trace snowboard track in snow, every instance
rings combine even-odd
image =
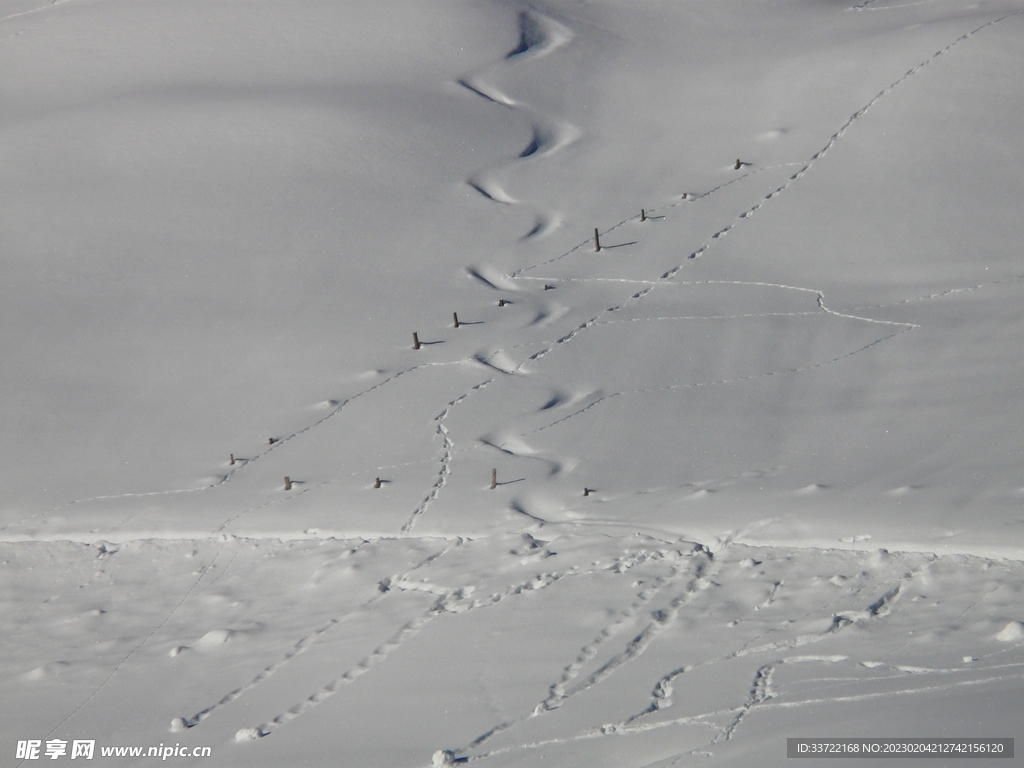
[[[467,90],[493,104],[521,113],[531,123],[531,137],[527,145],[512,158],[495,162],[474,172],[465,183],[489,201],[504,205],[521,205],[525,204],[506,191],[500,179],[505,172],[523,163],[535,162],[555,154],[576,141],[581,135],[579,128],[573,124],[540,112],[506,94],[492,83],[488,75],[500,76],[503,71],[546,56],[572,41],[574,35],[567,27],[533,8],[524,8],[518,12],[519,41],[515,48],[501,58],[459,78],[456,82]],[[551,232],[563,218],[560,212],[527,204],[533,212],[535,223],[523,239],[539,237]]]

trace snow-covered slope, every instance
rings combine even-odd
[[[43,5],[0,3],[2,314],[0,547],[3,551],[5,751],[27,738],[96,739],[99,745],[211,745],[210,765],[428,765],[436,749],[486,765],[618,766],[783,764],[786,736],[1014,736],[1019,727],[1024,530],[1020,180],[1021,0],[895,2],[507,3],[461,0],[364,4],[82,0]]]

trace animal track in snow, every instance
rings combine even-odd
[[[411,583],[412,574],[424,567],[435,562],[463,543],[461,538],[445,544],[442,549],[429,555],[406,572],[385,579],[370,597],[361,603],[355,610],[341,616],[332,617],[297,640],[278,660],[261,670],[252,680],[222,696],[217,702],[202,709],[184,722],[188,727],[193,727],[207,718],[215,711],[229,704],[261,684],[315,644],[326,633],[357,613],[368,608],[383,598],[394,584]],[[364,542],[349,552],[353,553],[369,542]]]
[[[909,71],[877,94],[849,118],[809,160],[794,164],[800,167],[786,182],[774,189],[755,205],[739,214],[733,221],[718,230],[690,255],[689,259],[699,258],[719,239],[725,235],[740,222],[749,218],[803,177],[845,135],[846,131],[858,121],[878,102],[930,63],[945,54],[955,46],[983,29],[1024,12],[1019,11],[992,20],[961,36]],[[539,360],[560,345],[572,340],[575,336],[601,322],[602,318],[646,297],[655,288],[656,282],[635,293],[621,304],[611,307],[595,317],[582,323],[548,347],[530,356],[529,361]],[[508,277],[514,279],[519,278],[526,272],[543,265],[552,263],[580,250],[590,244],[587,240],[553,259],[511,272]],[[824,306],[819,291],[819,306],[825,311],[838,316],[853,318],[868,322],[873,320],[830,310]],[[683,267],[682,263],[661,274],[660,281],[670,281]],[[903,324],[903,330],[880,339],[874,343],[881,343],[915,326]],[[609,232],[635,218],[631,217],[604,231]],[[700,196],[704,197],[720,189],[722,185]],[[826,363],[836,362],[846,356],[842,356]],[[779,373],[797,372],[793,370],[774,372]],[[683,202],[691,201],[688,194]],[[863,351],[874,344],[857,351]],[[739,178],[727,183],[735,183]]]
[[[790,164],[800,168],[788,181],[768,194],[761,202],[739,215],[731,224],[712,235],[691,257],[704,253],[711,244],[740,221],[747,218],[798,180],[842,138],[846,131],[880,100],[927,65],[947,53],[955,46],[988,27],[1024,13],[1017,11],[991,20],[962,35],[910,70],[900,78],[874,96],[868,103],[852,115],[807,162]],[[249,464],[331,418],[357,398],[423,366],[413,366],[343,401],[332,411],[303,429],[277,441],[244,463],[205,486],[144,493],[130,493],[77,499],[31,515],[0,528],[6,530],[40,516],[49,514],[72,504],[116,498],[130,498],[198,492],[222,485]],[[519,18],[520,44],[504,58],[499,66],[509,62],[524,61],[546,55],[572,39],[572,35],[564,26],[547,17],[532,11],[523,11]],[[509,107],[516,106],[516,102],[485,83],[480,73],[465,76],[460,83],[491,100]],[[562,344],[599,322],[600,316],[582,324],[547,348],[533,355],[530,360],[541,359],[557,345]],[[694,195],[687,194],[683,200],[665,208],[674,207],[701,199],[758,171],[754,170],[706,192]],[[515,270],[505,277],[518,278],[526,272],[565,257],[590,243],[589,239],[563,254],[543,263]],[[574,129],[563,125],[560,135],[556,129],[550,152],[565,145]],[[649,289],[634,293],[624,304],[609,309],[601,315],[617,311],[649,294]],[[661,281],[670,280],[681,268],[680,264],[662,275]],[[541,127],[535,127],[535,137],[550,135]],[[636,218],[632,216],[605,231],[609,232]],[[538,142],[538,154],[548,152]],[[651,281],[649,288],[657,285],[659,281]],[[223,530],[230,520],[217,530]],[[852,316],[834,312],[838,316]],[[524,153],[528,158],[534,153]]]
[[[465,393],[448,403],[444,410],[434,419],[437,433],[442,439],[444,447],[440,468],[433,486],[428,494],[402,527],[400,532],[405,536],[409,535],[417,520],[424,514],[446,484],[450,469],[453,453],[454,444],[450,438],[448,430],[443,423],[453,408],[474,393],[481,390],[495,379],[489,379],[479,384],[474,386]]]
[[[584,679],[572,684],[577,679],[586,663],[593,659],[604,644],[617,635],[630,624],[644,607],[689,569],[682,564],[672,566],[668,575],[656,578],[640,592],[627,608],[618,613],[611,623],[605,626],[591,642],[581,648],[575,659],[563,669],[559,680],[550,686],[548,696],[529,713],[500,723],[479,736],[459,751],[467,752],[478,747],[496,735],[507,731],[522,723],[558,708],[568,699],[600,684],[622,666],[643,654],[646,650],[674,621],[680,609],[697,593],[712,585],[707,572],[714,559],[706,548],[698,545],[686,556],[677,549],[620,557],[610,568],[615,572],[623,573],[648,559],[666,559],[670,561],[683,558],[698,557],[690,581],[685,591],[673,598],[666,607],[653,612],[649,623],[620,651]],[[477,757],[483,757],[507,751],[500,749]]]
[[[421,364],[398,371],[385,379],[341,401],[325,401],[333,404],[329,412],[306,426],[288,435],[276,439],[260,451],[245,459],[236,459],[237,466],[218,477],[212,482],[201,486],[148,492],[112,494],[76,499],[39,512],[34,513],[4,526],[0,526],[0,531],[5,531],[37,518],[51,514],[69,506],[91,502],[119,499],[156,497],[160,496],[193,493],[211,490],[231,481],[236,474],[275,450],[279,450],[290,442],[322,425],[341,412],[354,401],[372,392],[385,386],[406,375],[425,368],[456,365],[462,361],[452,362],[434,362]],[[271,504],[279,503],[288,499],[276,499],[236,513],[214,530],[214,534],[222,532],[238,517]],[[293,498],[312,489],[307,488],[287,498]]]
[[[437,617],[444,614],[458,614],[475,609],[489,607],[512,595],[519,595],[545,588],[569,575],[579,575],[567,573],[537,574],[526,582],[511,585],[501,592],[482,598],[472,599],[473,589],[461,588],[445,592],[427,609],[406,623],[388,639],[340,676],[330,681],[305,699],[257,728],[264,735],[268,735],[278,727],[303,715],[385,660],[387,656],[412,639],[425,627]],[[417,588],[413,590],[436,594],[434,590]],[[402,588],[403,581],[398,581],[395,588]]]
[[[602,645],[625,628],[645,606],[649,604],[662,589],[677,579],[683,569],[677,566],[666,576],[656,578],[639,593],[634,601],[625,609],[621,611],[613,623],[605,627],[601,631],[590,643],[583,647],[575,660],[564,668],[561,678],[551,686],[548,697],[536,707],[535,714],[555,709],[576,692],[569,685],[579,674],[583,666],[597,654]]]

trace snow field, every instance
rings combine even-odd
[[[359,11],[314,3],[304,6],[102,2],[4,6],[5,133],[3,346],[5,403],[4,498],[0,513],[4,623],[4,745],[29,736],[213,745],[216,765],[360,764],[613,765],[782,764],[783,735],[1012,735],[1018,723],[1022,636],[1019,247],[1019,2],[718,3],[704,7],[551,4],[543,9],[466,1],[431,10],[407,1]]]

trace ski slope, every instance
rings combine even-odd
[[[1024,484],[1020,190],[1024,4],[1020,0],[615,2],[288,3],[175,0],[0,0],[0,226],[3,230],[0,557],[4,764],[22,739],[95,739],[98,745],[209,745],[213,755],[178,764],[427,766],[453,760],[495,766],[786,765],[786,736],[1018,736],[1024,665]],[[96,756],[100,764],[145,764],[147,760]]]

